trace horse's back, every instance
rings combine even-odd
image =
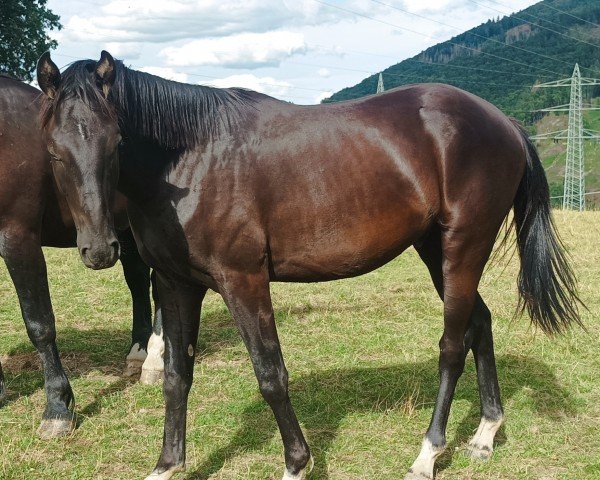
[[[379,266],[397,255],[424,235],[435,222],[443,226],[481,215],[493,226],[503,219],[512,205],[523,170],[525,158],[520,138],[510,120],[495,107],[480,98],[453,87],[439,84],[405,86],[382,95],[375,95],[356,101],[317,107],[283,107],[281,111],[267,112],[258,124],[262,146],[257,150],[256,175],[262,179],[257,196],[261,213],[267,212],[266,226],[274,273],[279,279],[336,278],[363,273]]]

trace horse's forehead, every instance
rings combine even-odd
[[[63,99],[58,105],[57,111],[60,124],[65,127],[74,126],[80,131],[83,128],[87,131],[101,128],[106,124],[104,116],[96,109],[94,109],[83,100],[76,97]]]

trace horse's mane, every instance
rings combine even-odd
[[[23,80],[16,77],[6,72],[0,71],[0,78],[5,78],[13,80],[19,82],[24,82]]]
[[[42,124],[46,125],[55,112],[57,107],[64,99],[73,97],[81,100],[95,110],[100,110],[110,117],[118,120],[121,131],[125,134],[150,140],[164,148],[171,149],[189,149],[232,127],[241,116],[240,107],[254,102],[256,93],[249,90],[239,89],[221,89],[197,85],[191,85],[168,80],[146,73],[126,68],[121,61],[116,61],[116,78],[106,99],[97,83],[94,70],[97,63],[91,59],[73,62],[61,75],[61,80],[53,100],[47,97],[41,111]]]

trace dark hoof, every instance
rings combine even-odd
[[[424,475],[420,473],[416,473],[411,470],[410,469],[406,475],[405,474],[404,480],[433,480],[431,476]]]
[[[139,382],[143,384],[150,385],[160,384],[163,380],[164,370],[154,370],[142,369],[142,371]]]
[[[492,451],[486,446],[482,447],[475,445],[468,445],[465,454],[468,457],[473,459],[482,461],[486,461],[490,459],[492,455]]]
[[[43,419],[37,431],[38,436],[42,439],[47,440],[66,436],[71,434],[75,429],[76,425],[76,421],[73,415],[73,417],[69,419],[62,419],[58,418],[52,419]]]

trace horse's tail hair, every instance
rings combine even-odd
[[[517,246],[521,263],[518,277],[519,303],[520,311],[527,310],[533,322],[548,334],[561,333],[572,323],[581,324],[578,307],[582,304],[578,296],[575,277],[551,216],[549,187],[544,170],[537,151],[523,127],[513,120],[521,135],[526,151],[526,165],[524,174],[519,185],[514,203],[514,222],[516,226]]]

